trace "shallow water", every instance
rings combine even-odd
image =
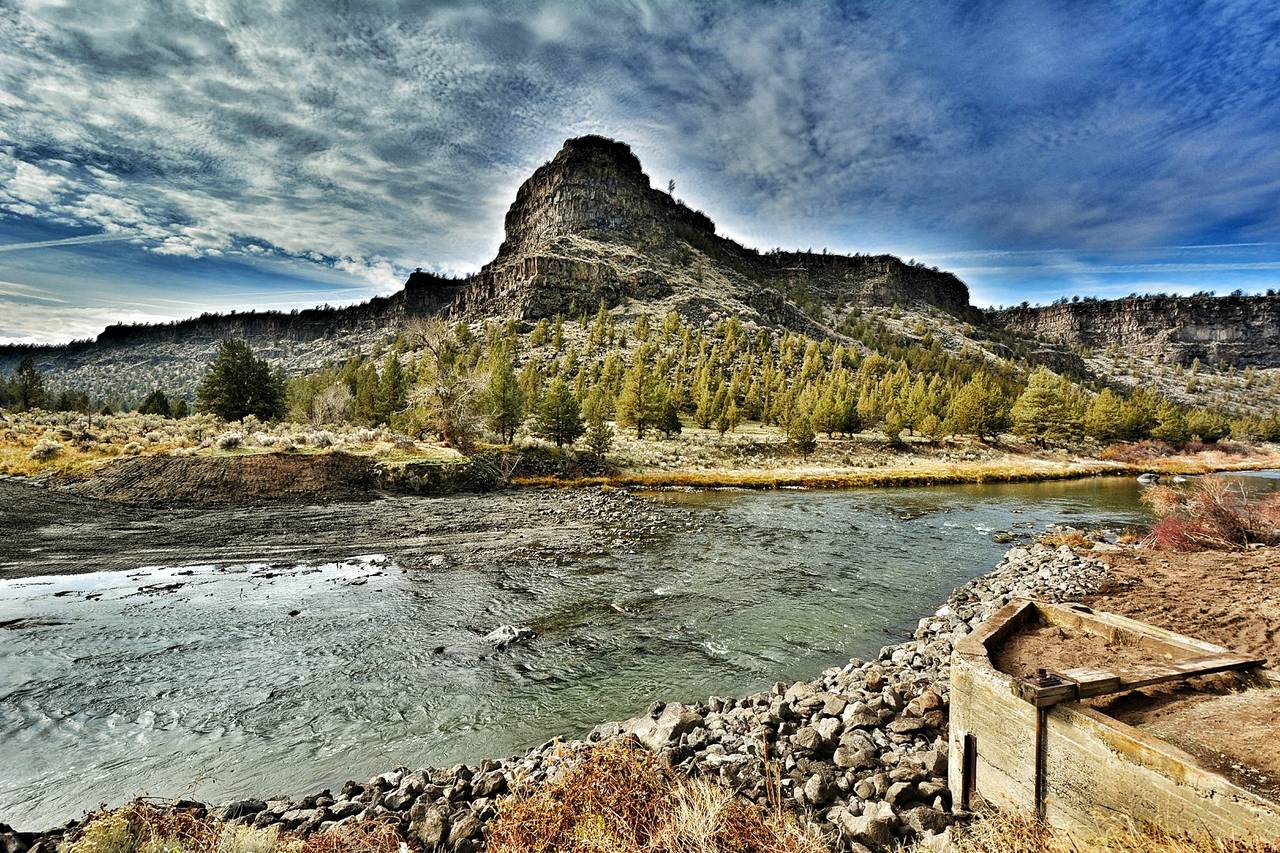
[[[799,679],[901,638],[955,586],[991,568],[1007,546],[992,542],[995,531],[1038,531],[1050,522],[1132,524],[1147,520],[1129,480],[1098,479],[1056,483],[842,491],[658,493],[649,498],[691,510],[699,523],[605,555],[560,554],[535,567],[494,565],[407,573],[377,555],[314,566],[229,565],[142,569],[0,582],[0,820],[26,828],[45,828],[104,801],[116,804],[138,794],[224,800],[239,796],[304,793],[391,768],[449,764],[520,751],[557,734],[579,734],[597,722],[634,715],[656,698],[688,700],[754,691],[781,679]],[[530,644],[493,652],[481,636],[504,623],[533,626],[540,636]],[[1280,490],[1280,478],[1254,475],[1241,479],[1253,489]]]

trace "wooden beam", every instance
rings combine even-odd
[[[1025,680],[1015,681],[1015,690],[1019,697],[1038,707],[1085,699],[1193,677],[1235,670],[1246,670],[1261,666],[1266,660],[1231,654],[1216,654],[1197,657],[1170,664],[1138,664],[1119,673],[1084,667],[1073,668],[1049,673],[1058,683],[1040,684]]]

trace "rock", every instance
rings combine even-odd
[[[862,816],[847,816],[841,824],[841,830],[845,839],[866,845],[875,850],[889,847],[894,841],[894,830],[897,825],[897,817],[893,810],[886,802],[868,802]]]
[[[453,822],[448,833],[448,843],[451,847],[459,848],[479,838],[481,834],[483,825],[481,819],[475,812],[467,811],[460,818]]]
[[[429,807],[423,806],[414,808],[409,829],[410,838],[421,843],[427,851],[435,850],[445,840],[449,827],[448,819],[443,810],[437,806]]]
[[[495,648],[500,650],[514,643],[531,641],[536,635],[532,629],[510,625],[502,625],[483,637],[485,641],[493,644]]]
[[[647,716],[629,721],[623,724],[623,729],[636,736],[639,741],[652,751],[659,752],[663,747],[676,743],[681,736],[704,724],[703,717],[687,706],[675,703],[666,706],[656,719]]]
[[[835,794],[833,780],[826,772],[818,772],[809,777],[803,786],[804,800],[811,806],[820,807],[831,801]]]
[[[266,802],[258,799],[244,799],[227,803],[220,807],[217,816],[223,820],[240,820],[257,814],[267,808]]]
[[[835,766],[844,769],[860,770],[875,767],[878,762],[876,754],[872,749],[856,749],[846,746],[841,746],[836,749],[832,759]]]

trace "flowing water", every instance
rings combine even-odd
[[[210,565],[0,581],[0,819],[22,828],[45,828],[102,802],[118,803],[139,794],[220,801],[239,796],[304,793],[396,766],[437,766],[518,752],[557,734],[580,734],[597,722],[635,715],[655,699],[686,700],[751,692],[781,679],[802,679],[903,637],[957,585],[991,568],[1008,546],[992,542],[997,530],[1028,534],[1052,522],[1122,526],[1148,520],[1131,480],[1100,479],[1056,483],[839,491],[660,493],[650,499],[679,504],[698,522],[606,556],[567,554],[534,567],[497,565],[408,573],[378,555],[309,566]],[[481,636],[499,624],[529,625],[539,633],[535,641],[496,652]],[[1280,489],[1280,478],[1243,477],[1251,488]]]

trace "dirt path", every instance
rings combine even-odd
[[[678,520],[682,513],[616,492],[519,490],[499,493],[437,497],[393,497],[312,505],[285,504],[266,508],[154,509],[101,501],[11,480],[0,480],[0,578],[218,561],[336,559],[370,553],[384,553],[410,568],[435,564],[548,559],[557,554],[607,549]]]

